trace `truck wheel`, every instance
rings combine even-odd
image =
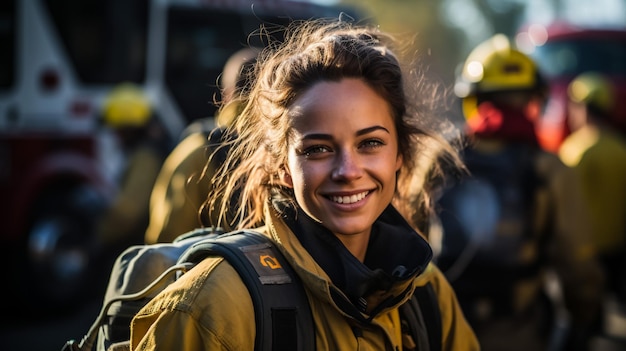
[[[72,306],[78,307],[79,302],[90,296],[95,288],[104,286],[97,281],[104,279],[98,269],[98,257],[93,236],[94,224],[104,206],[104,199],[86,185],[66,191],[56,191],[41,201],[27,236],[26,249],[27,264],[29,273],[27,288],[30,296],[29,301],[38,301],[43,305],[38,308],[51,310],[66,309]]]

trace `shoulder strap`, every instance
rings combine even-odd
[[[256,332],[255,349],[259,351],[297,350],[310,351],[315,350],[315,333],[311,332],[314,328],[313,319],[304,288],[292,268],[270,239],[259,233],[248,231],[238,231],[222,235],[217,238],[201,241],[191,246],[181,257],[178,263],[189,262],[196,264],[208,256],[222,256],[236,269],[249,291],[255,308]]]
[[[417,350],[424,351],[438,351],[442,350],[442,343],[441,316],[437,296],[430,282],[424,286],[416,288],[412,297],[405,304],[400,307],[401,318],[405,320],[409,327],[410,333],[417,345]]]

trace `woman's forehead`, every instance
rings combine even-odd
[[[292,127],[309,129],[313,128],[322,130],[339,122],[344,123],[346,127],[365,128],[369,125],[393,126],[393,120],[389,104],[373,89],[362,80],[353,78],[345,78],[339,81],[322,81],[315,84],[298,97],[290,107],[289,111]]]

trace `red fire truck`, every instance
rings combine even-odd
[[[354,10],[285,0],[118,0],[96,1],[66,0],[5,0],[0,3],[0,154],[0,238],[3,268],[8,266],[14,298],[28,298],[29,304],[61,307],[86,293],[96,280],[106,282],[106,278],[95,273],[91,248],[93,224],[116,191],[114,176],[119,168],[114,161],[119,154],[104,128],[100,128],[99,111],[106,95],[112,87],[122,82],[132,82],[142,87],[152,103],[154,111],[174,138],[194,119],[213,115],[215,108],[212,102],[218,95],[216,80],[230,54],[246,45],[263,45],[259,37],[247,36],[262,23],[272,26],[285,24],[291,20],[315,17],[337,17],[342,11],[356,16]]]

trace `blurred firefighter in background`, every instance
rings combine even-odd
[[[597,72],[586,72],[575,78],[568,87],[569,104],[568,109],[570,128],[572,132],[564,141],[559,150],[559,155],[565,164],[575,169],[580,174],[585,200],[588,205],[593,225],[593,240],[606,273],[608,292],[607,307],[616,303],[626,309],[626,141],[612,123],[611,113],[615,107],[615,88],[607,77]],[[612,319],[604,317],[605,325],[603,329],[609,336],[615,328],[608,322]],[[605,313],[610,314],[615,313],[614,308],[605,308]],[[620,337],[626,340],[626,329],[622,330]],[[626,350],[626,342],[622,346]]]
[[[227,141],[222,139],[223,130],[232,123],[240,113],[243,103],[239,100],[241,89],[245,88],[252,73],[251,71],[260,49],[254,48],[244,48],[234,53],[227,61],[219,81],[222,99],[220,108],[216,116],[197,120],[190,124],[182,133],[181,140],[167,157],[159,174],[150,198],[150,222],[145,234],[145,242],[149,244],[160,242],[171,242],[178,236],[194,229],[213,225],[216,215],[204,206],[211,186],[211,178],[226,157]]]
[[[484,351],[532,350],[586,350],[587,340],[599,315],[604,280],[590,238],[590,225],[575,172],[563,164],[556,155],[540,150],[533,123],[541,115],[548,90],[534,62],[527,56],[512,47],[507,37],[498,34],[478,46],[470,53],[458,76],[455,91],[462,103],[467,141],[463,154],[470,176],[447,180],[437,205],[442,233],[442,242],[433,244],[442,248],[436,260],[452,284],[469,322],[475,330]],[[555,332],[557,314],[569,322],[567,331]]]
[[[123,154],[122,168],[116,181],[119,186],[112,203],[102,216],[96,228],[96,237],[102,254],[114,257],[122,250],[130,245],[143,243],[143,236],[148,223],[149,215],[149,197],[156,178],[164,159],[171,148],[171,144],[162,125],[154,116],[150,101],[138,87],[130,83],[122,83],[113,89],[103,104],[102,120],[105,126],[111,128],[117,138],[118,144]]]

